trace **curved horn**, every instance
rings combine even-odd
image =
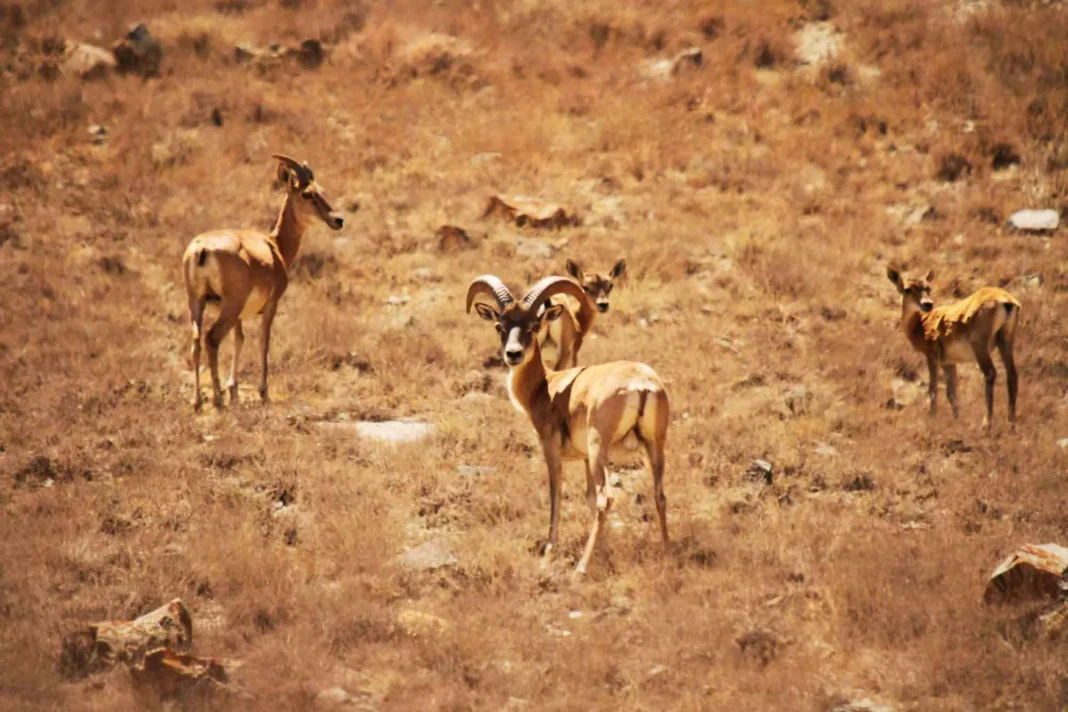
[[[512,294],[500,279],[494,275],[487,274],[475,278],[469,286],[466,303],[466,312],[469,313],[476,297],[482,294],[491,295],[495,300],[500,308],[504,308],[515,302]]]
[[[528,290],[521,303],[526,310],[535,311],[552,296],[562,293],[567,294],[577,299],[584,306],[587,302],[586,294],[580,285],[570,278],[558,276],[551,276],[542,279]]]
[[[310,176],[310,170],[305,164],[303,165],[292,158],[288,156],[280,154],[271,154],[273,158],[277,159],[291,169],[296,177],[303,183],[309,182]]]

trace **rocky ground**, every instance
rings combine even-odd
[[[1033,604],[983,602],[989,576],[1020,545],[1068,540],[1061,489],[1068,464],[1068,246],[1061,221],[1068,207],[1068,11],[1063,3],[902,0],[630,3],[266,0],[156,2],[67,0],[0,5],[0,626],[0,709],[112,710],[175,704],[202,709],[568,709],[1057,710],[1068,702],[1063,638]],[[622,496],[587,580],[570,581],[588,526],[581,465],[566,467],[561,551],[547,572],[535,555],[548,530],[547,479],[531,426],[509,405],[495,333],[462,306],[469,279],[490,271],[518,289],[563,269],[567,257],[600,272],[625,257],[628,272],[581,352],[583,362],[640,359],[661,373],[673,402],[666,482],[672,547],[659,547],[649,478],[638,459],[612,468]],[[270,227],[281,200],[272,151],[307,160],[347,224],[336,234],[318,225],[308,233],[274,326],[271,405],[256,402],[255,324],[248,324],[240,405],[194,414],[181,251],[193,234],[216,227]],[[1016,351],[1021,383],[1018,429],[1008,430],[1003,373],[991,433],[982,431],[983,380],[976,366],[961,367],[961,419],[925,414],[926,368],[899,330],[899,298],[884,272],[891,260],[919,273],[933,268],[935,302],[949,302],[987,284],[1008,288],[1023,304]],[[192,632],[154,657],[136,649],[128,663],[93,648],[89,625],[137,618],[179,598]],[[543,222],[485,210],[493,197],[555,206]],[[158,672],[163,667],[201,681],[194,693]]]

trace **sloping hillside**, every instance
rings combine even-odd
[[[330,709],[329,688],[341,687],[354,709],[830,709],[864,698],[893,710],[1058,710],[1068,704],[1064,642],[1033,635],[1022,610],[982,606],[982,590],[995,564],[1023,542],[1068,542],[1064,484],[1068,447],[1068,235],[1009,231],[1004,222],[1019,208],[1068,210],[1068,9],[1062,2],[885,0],[486,1],[229,0],[30,0],[0,5],[0,710],[120,710],[146,704],[123,668],[87,676],[68,637],[92,622],[131,618],[180,596],[192,613],[196,654],[236,660],[230,691],[186,706],[210,709]],[[586,581],[570,581],[588,526],[582,465],[566,465],[561,549],[549,572],[538,565],[550,515],[545,467],[530,425],[509,403],[494,330],[463,308],[471,278],[493,272],[518,290],[563,269],[567,257],[600,272],[625,257],[628,272],[583,348],[582,361],[642,360],[662,375],[673,401],[666,482],[672,548],[661,552],[649,479],[637,460],[616,469],[624,494]],[[194,414],[181,250],[196,233],[217,227],[270,227],[283,198],[272,151],[306,159],[347,223],[339,233],[317,224],[307,235],[273,328],[271,405],[256,398],[258,323],[247,323],[241,405]],[[900,299],[884,272],[891,260],[921,274],[932,268],[938,304],[991,284],[1009,289],[1023,304],[1016,351],[1021,380],[1018,429],[1009,431],[1001,363],[992,432],[982,432],[983,378],[975,365],[961,366],[961,419],[926,415],[926,366],[899,329]],[[67,60],[79,42],[106,48],[142,21],[164,49],[158,77],[112,71],[81,79]],[[524,195],[563,206],[579,223],[546,230],[482,214],[495,194]],[[391,445],[360,434],[356,423],[401,418],[432,425],[426,440]],[[424,543],[456,560],[425,571],[403,555]],[[460,226],[470,240],[438,240],[440,226]],[[324,56],[281,52],[319,39]]]

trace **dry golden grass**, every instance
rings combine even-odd
[[[124,672],[84,680],[61,665],[63,635],[94,620],[131,617],[180,595],[193,611],[196,651],[245,661],[234,676],[245,697],[215,701],[215,709],[310,709],[319,690],[340,684],[370,709],[812,709],[866,696],[901,710],[1062,709],[1068,702],[1064,644],[1022,636],[1011,617],[978,604],[987,572],[1018,543],[1068,540],[1062,495],[1068,455],[1055,441],[1068,436],[1068,252],[1063,231],[1048,239],[1005,233],[1000,224],[1018,207],[1068,207],[1068,13],[1062,3],[840,2],[461,2],[66,0],[0,8],[0,275],[0,709],[124,710],[136,706]],[[588,529],[580,465],[566,467],[560,559],[547,577],[533,554],[548,528],[547,478],[531,427],[508,403],[492,330],[462,311],[467,281],[489,270],[517,287],[562,270],[566,256],[593,265],[627,257],[628,278],[581,354],[585,363],[623,358],[648,362],[665,378],[673,402],[666,483],[673,548],[661,555],[646,473],[622,471],[627,495],[587,582],[567,580]],[[348,222],[340,234],[311,230],[274,326],[271,404],[193,414],[180,250],[195,233],[218,226],[268,226],[279,203],[270,151],[306,158]],[[928,419],[922,402],[888,409],[896,379],[917,381],[926,370],[898,330],[898,301],[882,270],[889,259],[935,270],[939,301],[987,284],[1006,286],[1021,299],[1019,432],[1006,431],[1004,380],[998,382],[994,433],[981,433],[982,379],[974,366],[961,369],[961,420]],[[165,46],[162,78],[110,77],[93,83],[33,74],[57,40],[107,42],[144,20]],[[478,216],[491,193],[535,194],[578,210],[585,222],[551,236],[569,243],[550,259],[513,258],[516,236],[545,237]],[[388,448],[319,422],[339,418],[422,417],[438,427],[426,443]],[[259,69],[232,61],[235,42],[295,44],[311,36],[328,42],[329,60],[316,71],[285,62]],[[795,30],[821,19],[842,31],[842,53],[824,69],[794,67]],[[406,572],[395,556],[427,538],[446,540],[460,563],[432,574]],[[640,63],[694,45],[703,49],[704,63],[663,83],[641,79]],[[442,223],[465,227],[476,249],[439,254],[432,235]],[[753,483],[745,472],[756,457],[775,463],[772,484]],[[254,384],[257,324],[250,324],[242,376]],[[929,205],[926,219],[906,226],[893,209]],[[410,610],[441,618],[410,635]],[[94,146],[88,125],[107,126],[108,142]],[[493,468],[476,476],[458,474],[462,465]]]

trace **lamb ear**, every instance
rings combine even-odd
[[[897,287],[899,291],[903,291],[903,285],[901,276],[898,270],[893,267],[887,267],[886,272],[889,280]]]
[[[566,272],[577,281],[581,283],[583,279],[583,273],[579,265],[574,261],[569,258],[566,262]]]
[[[292,171],[283,163],[279,163],[278,167],[277,176],[279,181],[287,184],[287,185],[291,183],[293,179]]]

